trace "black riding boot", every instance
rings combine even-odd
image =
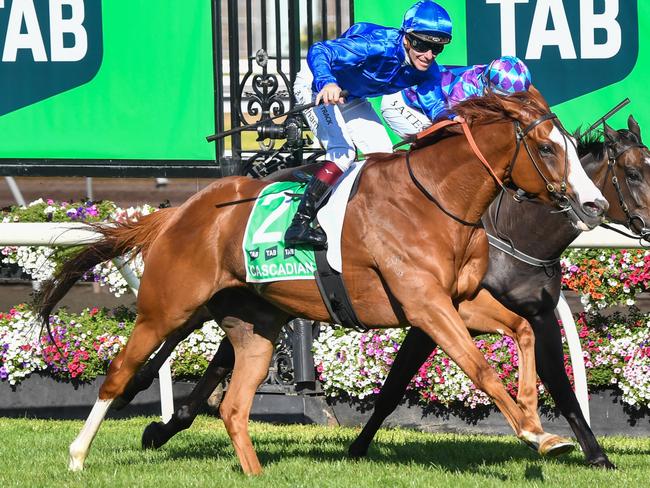
[[[315,246],[322,246],[326,244],[327,240],[325,233],[319,228],[315,229],[310,224],[314,220],[318,206],[331,188],[331,186],[317,178],[313,177],[310,181],[303,195],[298,208],[290,226],[287,230],[284,237],[284,241],[286,245],[307,244],[311,244]]]

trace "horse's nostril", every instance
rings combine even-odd
[[[608,202],[604,200],[597,200],[593,202],[588,202],[583,204],[582,207],[586,214],[594,217],[601,216],[605,213],[608,208]]]
[[[604,214],[609,208],[609,203],[607,200],[603,199],[598,199],[597,198],[596,203],[601,209],[601,214]]]

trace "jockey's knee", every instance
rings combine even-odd
[[[332,148],[327,148],[326,159],[332,162],[343,172],[345,172],[356,158],[356,150],[351,147],[336,147]]]

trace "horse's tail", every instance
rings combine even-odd
[[[98,241],[83,247],[80,251],[65,262],[52,278],[44,282],[35,300],[36,310],[49,332],[49,317],[56,304],[60,301],[77,281],[89,270],[98,264],[117,257],[132,251],[134,256],[139,252],[145,255],[149,247],[159,233],[164,224],[169,220],[175,209],[163,209],[143,217],[136,221],[108,225],[104,224],[87,224],[95,231],[103,236]]]

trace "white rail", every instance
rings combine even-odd
[[[0,246],[71,246],[89,244],[98,240],[102,236],[80,223],[0,223]],[[587,386],[583,355],[575,323],[565,298],[562,294],[556,312],[562,322],[569,347],[575,381],[576,395],[586,420],[590,423]],[[608,248],[632,248],[639,247],[639,241],[625,237],[605,229],[599,228],[588,233],[582,233],[569,247]],[[173,412],[173,402],[171,373],[168,359],[159,371],[162,416],[164,423],[169,420]],[[139,285],[139,280],[131,268],[118,257],[114,262],[136,296]]]
[[[99,233],[89,230],[88,226],[81,223],[0,223],[0,246],[71,246],[91,244],[103,237]],[[174,410],[173,401],[173,393],[170,362],[169,357],[159,370],[159,379],[161,403],[161,418],[166,424],[171,418]],[[119,256],[113,262],[129,286],[133,293],[137,296],[139,285],[139,280],[133,269]]]

